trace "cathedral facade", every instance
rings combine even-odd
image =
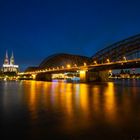
[[[7,50],[6,53],[3,66],[2,65],[2,70],[4,73],[7,72],[13,72],[17,73],[19,69],[19,66],[14,64],[16,63],[15,62],[13,52],[12,53],[11,57],[10,58],[10,62],[9,60]]]

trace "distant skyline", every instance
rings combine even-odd
[[[8,51],[10,56],[12,51],[13,51],[15,58],[15,63],[19,65],[21,70],[23,70],[29,66],[36,66],[40,64],[42,60],[46,57],[55,53],[68,53],[73,54],[84,55],[90,57],[96,53],[99,50],[112,44],[132,36],[140,33],[140,7],[139,9],[140,1],[138,0],[75,0],[11,0],[4,0],[0,2],[0,65],[2,65],[4,60],[6,50]]]

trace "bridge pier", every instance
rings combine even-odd
[[[80,73],[80,82],[86,82],[101,81],[108,81],[109,79],[109,70],[100,71],[96,72],[84,70],[81,70]]]
[[[108,81],[109,79],[109,70],[99,71],[92,71],[84,70],[80,70],[79,72],[80,82],[85,82],[83,83],[87,82],[100,81],[98,82],[103,81]],[[42,81],[52,81],[52,74],[50,73],[41,73],[37,74],[32,74],[32,76],[33,80]]]
[[[80,82],[87,82],[88,78],[87,77],[87,70],[80,70],[79,74],[80,72]]]
[[[32,74],[32,75],[33,80],[37,80],[36,79],[37,74]]]
[[[102,81],[109,81],[109,70],[103,70],[105,71],[101,71],[97,72],[99,73],[99,80]]]
[[[52,74],[48,73],[41,73],[36,75],[36,80],[39,81],[52,81]]]

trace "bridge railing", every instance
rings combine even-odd
[[[64,66],[53,68],[43,69],[35,71],[25,72],[18,73],[18,75],[22,75],[35,74],[43,73],[52,72],[60,72],[58,71],[62,72],[66,71],[70,71],[74,70],[72,71],[84,70],[88,70],[93,68],[103,66],[101,67],[106,66],[118,64],[122,65],[126,63],[140,63],[140,58],[129,60],[125,59],[127,58],[125,56],[122,60],[113,62],[114,61],[112,61],[108,59],[107,58],[106,62],[102,63],[93,62],[95,63],[88,65],[85,63],[83,63],[83,66],[78,66],[76,65],[72,66],[68,64],[65,68]]]

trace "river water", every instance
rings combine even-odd
[[[36,139],[41,140],[48,139],[66,139],[75,140],[79,139],[112,140],[136,140],[140,139],[140,80],[122,80],[118,81],[101,83],[90,83],[86,84],[82,83],[78,83],[52,82],[21,81],[6,81],[0,82],[0,131],[1,137],[5,137],[3,139],[9,138],[16,139],[28,139],[32,140]]]

